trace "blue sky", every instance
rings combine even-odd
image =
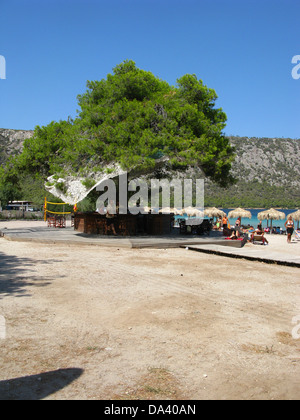
[[[174,85],[179,77],[187,73],[196,74],[209,88],[213,88],[218,96],[217,106],[223,108],[228,118],[225,134],[253,137],[281,137],[300,138],[300,80],[292,79],[292,58],[300,53],[300,37],[299,28],[300,0],[84,0],[0,0],[0,54],[6,59],[6,79],[0,80],[0,128],[27,129],[76,116],[78,95],[86,91],[86,80],[99,80],[106,77],[116,65],[127,59],[135,60],[137,66]]]

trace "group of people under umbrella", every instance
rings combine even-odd
[[[273,224],[273,220],[282,220],[287,219],[285,223],[287,234],[287,242],[290,243],[294,230],[294,222],[297,221],[298,223],[297,229],[299,229],[300,215],[300,210],[297,211],[287,216],[285,213],[273,208],[260,212],[257,217],[260,222],[267,219],[267,225],[269,228],[269,220],[271,231]],[[244,218],[251,219],[252,217],[251,212],[242,208],[237,208],[237,209],[230,211],[228,215],[229,219],[237,218],[239,220],[238,224],[241,225],[241,219]],[[215,208],[205,210],[207,216],[216,217],[223,217],[227,215],[222,210]],[[262,233],[264,232],[260,223],[258,227]]]
[[[172,213],[175,215],[186,215],[189,217],[202,217],[202,218],[206,216],[210,218],[227,218],[224,220],[233,219],[238,219],[237,224],[241,225],[241,221],[243,218],[250,219],[253,217],[250,211],[242,208],[237,208],[229,212],[228,217],[223,210],[213,207],[207,208],[203,211],[193,207],[189,207],[181,210],[178,210],[174,208],[164,208],[159,211],[161,213]],[[271,231],[273,224],[273,220],[283,220],[287,218],[285,225],[287,232],[287,241],[291,243],[291,238],[294,231],[294,222],[297,221],[298,225],[297,229],[299,229],[300,215],[300,210],[297,211],[287,216],[285,213],[273,208],[260,212],[257,217],[261,223],[263,220],[267,220],[267,225],[269,228],[269,220]]]

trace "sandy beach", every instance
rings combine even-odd
[[[5,337],[0,338],[0,399],[121,399],[300,399],[300,340],[295,338],[295,332],[300,332],[293,320],[300,317],[299,268],[229,258],[178,249],[129,249],[59,245],[13,242],[0,238],[0,317],[5,320]],[[288,245],[285,236],[273,235],[268,237],[270,246],[287,253],[300,253],[300,243]],[[23,222],[0,222],[0,228],[20,227]],[[26,227],[41,225],[45,222],[26,222]],[[261,253],[268,247],[261,246]]]

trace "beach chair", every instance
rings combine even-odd
[[[295,239],[298,241],[300,241],[300,230],[295,230]]]
[[[55,218],[55,227],[58,228],[65,228],[66,226],[66,218],[61,216]]]
[[[251,240],[253,244],[257,243],[261,244],[265,244],[266,240],[263,235],[255,234],[254,234],[252,239]]]
[[[56,227],[56,222],[55,217],[48,217],[47,219],[48,227]]]

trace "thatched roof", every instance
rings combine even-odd
[[[242,208],[237,208],[237,209],[230,211],[228,215],[228,218],[236,218],[240,217],[243,218],[247,218],[251,219],[252,217],[252,216],[251,212]]]
[[[179,210],[175,208],[165,207],[161,209],[160,208],[159,213],[168,214],[173,214],[178,215],[182,214],[182,211]]]
[[[270,209],[259,213],[258,212],[258,216],[257,216],[259,220],[282,220],[286,218],[286,217],[285,213],[279,211],[273,208]]]
[[[288,215],[289,216],[287,217],[292,216],[293,220],[298,221],[300,221],[300,210],[297,210],[297,211]]]
[[[213,208],[206,208],[204,211],[204,215],[210,217],[222,217],[226,215],[227,214],[223,211],[215,207],[211,207]]]
[[[186,215],[190,217],[194,216],[198,217],[202,217],[204,216],[204,212],[196,208],[189,206],[191,207],[189,207],[182,209],[181,214],[188,214]]]

